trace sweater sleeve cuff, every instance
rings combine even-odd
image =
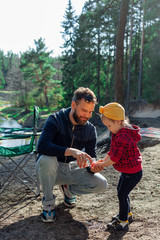
[[[108,156],[109,155],[111,160],[114,162],[118,162],[120,160],[118,159],[114,156],[114,154],[113,156],[111,152],[108,152]]]
[[[87,171],[92,174],[93,174],[95,173],[91,171],[91,167],[89,166],[90,167],[86,167]]]

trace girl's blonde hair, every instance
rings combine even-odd
[[[121,121],[121,126],[126,127],[131,127],[131,125],[129,121],[128,117],[124,117],[126,118],[123,120],[116,120],[106,117],[108,119],[113,122],[117,121]],[[104,117],[105,117],[105,116],[104,115]]]

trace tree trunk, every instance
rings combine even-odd
[[[49,103],[47,94],[48,88],[47,84],[46,86],[45,84],[44,91],[45,103],[47,107],[48,109],[49,107]]]
[[[99,103],[100,101],[100,68],[101,70],[100,61],[100,32],[98,28],[98,47],[97,45],[98,49],[97,64],[97,97]]]
[[[131,30],[130,28],[130,37],[129,52],[129,64],[128,69],[127,84],[127,95],[126,108],[128,114],[129,108],[130,92],[130,77],[131,65],[131,61],[132,45],[132,41],[133,25],[133,0],[131,0],[131,13],[130,26]]]
[[[143,53],[144,37],[144,20],[145,10],[143,7],[143,21],[142,28],[141,43],[140,58],[140,67],[139,74],[138,89],[138,98],[139,102],[141,100],[142,88],[142,79],[143,63]],[[145,6],[145,0],[143,2]]]
[[[119,20],[118,29],[116,40],[116,51],[115,70],[115,100],[121,104],[124,105],[123,86],[123,67],[124,49],[124,40],[125,28],[127,16],[128,10],[129,0],[122,0],[121,4]]]

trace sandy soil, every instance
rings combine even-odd
[[[77,198],[77,207],[69,210],[63,205],[63,198],[57,186],[55,187],[54,192],[56,196],[56,212],[57,220],[53,223],[43,223],[40,218],[41,210],[41,202],[42,192],[40,197],[36,197],[33,193],[21,185],[20,181],[15,181],[14,185],[10,186],[1,194],[0,203],[0,240],[9,240],[13,239],[20,240],[85,240],[110,240],[114,239],[135,240],[139,239],[146,240],[160,239],[160,229],[159,225],[160,219],[160,153],[160,144],[157,140],[156,145],[146,147],[141,149],[143,160],[143,168],[144,172],[142,180],[130,195],[131,199],[131,204],[134,220],[130,225],[129,231],[113,232],[109,232],[106,228],[107,223],[110,221],[112,216],[118,213],[118,202],[116,188],[119,176],[119,173],[112,167],[107,168],[101,173],[108,179],[108,189],[102,194],[94,194],[79,196]],[[29,172],[34,176],[34,159],[31,160]],[[99,149],[98,154],[99,157],[103,157],[105,153]],[[32,183],[30,184],[36,189],[35,185]]]

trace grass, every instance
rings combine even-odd
[[[30,122],[31,117],[33,114],[33,108],[31,111],[27,111],[27,113],[24,108],[21,108],[15,105],[11,104],[11,102],[7,99],[11,99],[12,94],[16,92],[17,91],[5,91],[0,90],[0,96],[1,94],[0,101],[0,117],[5,117],[3,118],[9,119],[11,118],[17,120],[20,124],[25,125],[29,120]],[[41,108],[40,118],[45,119],[53,112],[57,110],[58,109],[51,109],[49,112],[47,108],[43,108],[42,110]]]
[[[6,91],[2,90],[4,91],[0,90],[0,96],[1,94],[0,101],[0,111],[1,111],[5,108],[11,106],[11,104],[9,100],[8,101],[9,97],[9,95],[10,97],[13,92],[14,94],[14,91]]]

